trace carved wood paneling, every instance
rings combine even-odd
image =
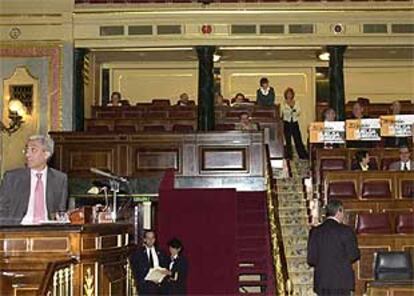
[[[248,173],[249,171],[248,165],[249,149],[248,147],[232,148],[214,147],[210,147],[200,146],[201,163],[200,172],[201,174],[206,171],[212,172],[235,171],[243,172]]]
[[[136,177],[152,175],[161,176],[167,168],[174,168],[178,177],[224,176],[264,178],[264,137],[262,132],[246,132],[232,131],[230,132],[191,133],[138,133],[126,135],[108,134],[98,134],[74,132],[51,133],[57,147],[62,151],[53,158],[52,164],[61,164],[60,169],[72,177],[97,178],[89,171],[90,167],[94,167],[127,177]]]
[[[0,254],[5,255],[3,251],[7,251],[7,256],[0,256],[0,265],[2,272],[0,276],[0,295],[46,295],[37,290],[44,287],[48,291],[52,288],[53,280],[50,276],[55,275],[56,269],[49,270],[50,266],[63,261],[74,260],[69,266],[73,271],[71,280],[65,284],[70,285],[74,295],[92,296],[97,295],[109,295],[113,292],[122,291],[111,295],[126,295],[127,284],[126,273],[127,260],[131,246],[126,241],[125,237],[127,233],[133,233],[132,225],[107,223],[107,224],[67,225],[47,225],[34,227],[26,226],[11,226],[3,227],[0,231]],[[59,275],[57,286],[61,281],[65,282],[66,278]],[[50,286],[43,287],[42,281],[50,282]],[[99,249],[95,247],[95,241],[99,241]],[[108,265],[110,272],[103,272]]]

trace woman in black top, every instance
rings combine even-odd
[[[170,258],[169,262],[167,266],[169,270],[168,276],[165,281],[165,294],[170,295],[186,295],[187,291],[186,284],[187,278],[188,266],[186,258],[182,256],[183,246],[180,240],[174,238],[168,242],[168,245],[170,254]]]
[[[273,106],[275,102],[275,92],[273,88],[269,84],[269,83],[268,79],[264,77],[260,79],[260,88],[257,90],[256,95],[257,104],[261,106]]]

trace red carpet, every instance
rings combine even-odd
[[[274,275],[271,252],[271,244],[270,239],[267,213],[266,192],[237,192],[238,220],[237,240],[238,254],[239,276],[256,276],[251,279],[240,280],[239,285],[241,289],[245,291],[254,288],[254,293],[244,295],[275,295]]]
[[[158,234],[160,246],[165,247],[168,241],[173,237],[177,237],[183,242],[185,255],[189,261],[188,295],[235,295],[238,289],[237,272],[237,247],[236,243],[237,221],[237,210],[236,191],[231,189],[172,189],[171,173],[167,173],[160,187],[158,218]]]

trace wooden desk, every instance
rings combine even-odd
[[[115,224],[65,225],[25,226],[0,226],[0,295],[56,295],[55,291],[59,295],[131,295],[133,290],[127,258],[128,258],[132,238],[130,234],[133,230],[130,224]]]
[[[414,255],[414,235],[410,234],[405,235],[403,234],[363,234],[358,236],[358,242],[361,253],[361,257],[359,261],[354,264],[355,276],[356,283],[355,288],[355,295],[364,295],[366,284],[368,282],[374,281],[374,274],[373,265],[375,252],[382,251],[407,251]],[[404,294],[395,294],[398,295],[406,295]],[[393,294],[385,294],[389,296]]]
[[[414,281],[410,282],[412,283],[401,284],[397,283],[378,283],[372,282],[374,283],[368,283],[368,285],[366,295],[369,296],[410,296],[414,295]]]

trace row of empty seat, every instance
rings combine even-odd
[[[140,3],[161,3],[159,4],[168,3],[188,3],[201,2],[203,1],[187,0],[75,0],[75,4],[117,4]],[[324,1],[331,2],[339,2],[337,3],[346,2],[367,2],[372,0],[323,0],[325,1],[319,0],[212,0],[207,3],[261,3],[259,2],[267,3],[290,2],[326,2]],[[387,2],[408,2],[411,0],[376,0],[374,1]]]
[[[373,234],[371,233],[380,234],[414,234],[414,216],[412,212],[397,214],[393,220],[392,216],[387,213],[364,213],[358,214],[357,218],[356,227],[356,232],[359,234]]]
[[[158,104],[143,104],[145,105],[112,107],[104,106],[92,106],[92,118],[96,119],[103,118],[120,118],[131,119],[143,117],[157,119],[196,119],[198,112],[198,106],[173,106]],[[277,105],[272,107],[254,106],[241,106],[237,107],[219,106],[215,106],[215,118],[219,121],[229,119],[238,119],[241,114],[246,112],[254,119],[272,121],[279,119],[279,106]]]
[[[140,132],[183,132],[181,133],[193,132],[197,130],[197,125],[196,121],[182,120],[172,121],[166,121],[164,122],[156,120],[141,120],[143,121],[126,119],[90,119],[85,121],[85,131],[97,133],[127,133],[125,134]],[[237,130],[237,124],[233,123],[224,123],[222,124],[218,123],[214,126],[216,131],[226,131]]]
[[[163,125],[145,125],[139,126],[131,124],[131,125],[126,124],[124,125],[113,125],[115,126],[107,125],[91,125],[86,127],[86,131],[90,132],[99,133],[112,133],[110,132],[119,133],[127,133],[125,134],[140,132],[181,132],[179,133],[193,132],[195,129],[193,125],[189,125],[175,124],[171,126]]]
[[[325,199],[355,199],[360,200],[383,199],[389,200],[410,199],[414,198],[414,172],[380,172],[340,171],[336,172],[327,172],[324,183]]]

